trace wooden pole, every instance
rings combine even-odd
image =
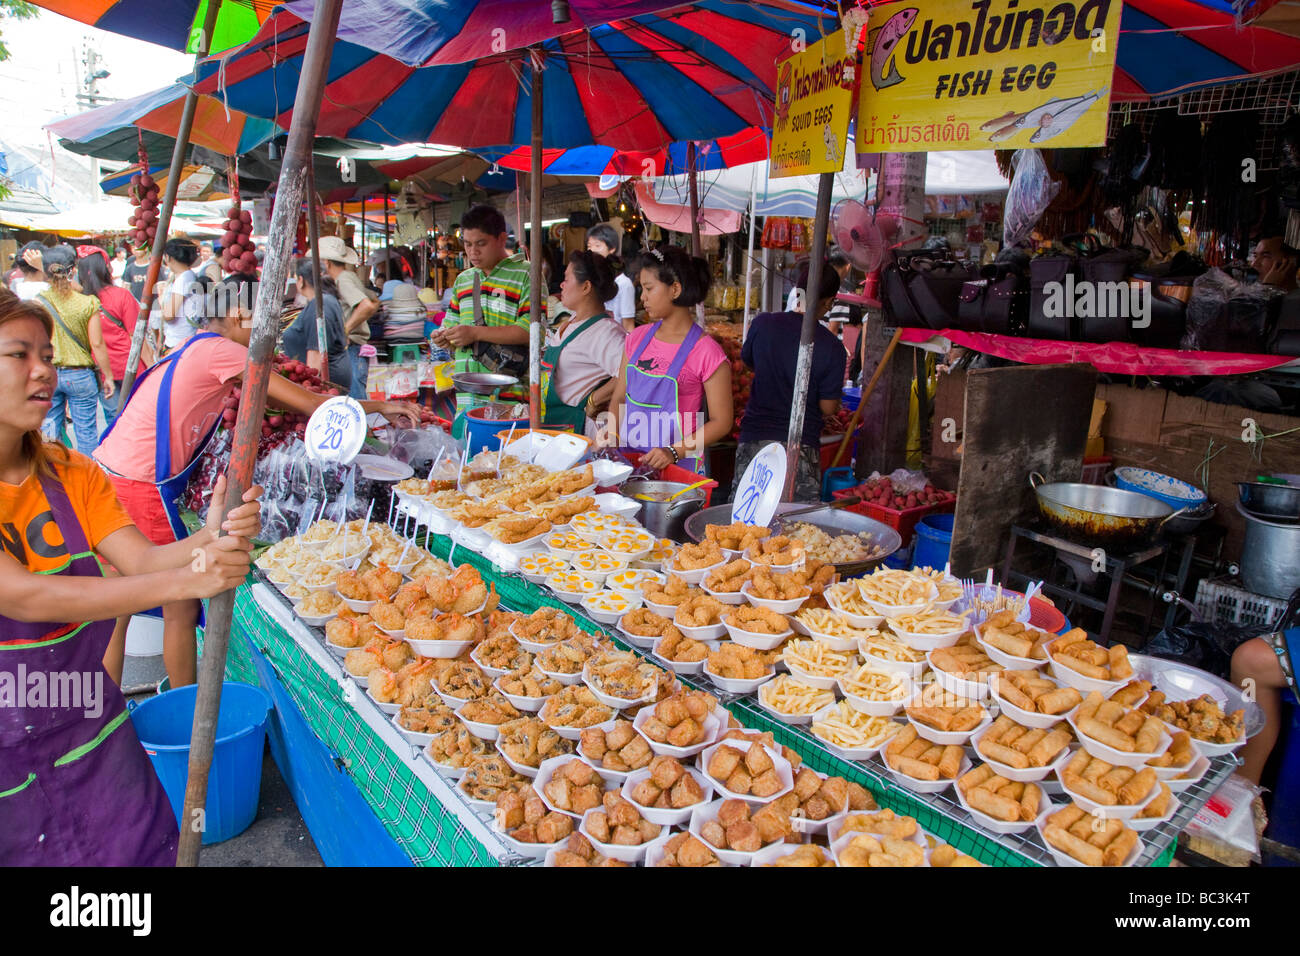
[[[543,240],[542,217],[543,69],[540,50],[531,50],[532,85],[531,90],[531,172],[530,195],[532,230],[530,246],[530,290],[531,312],[529,331],[529,412],[530,430],[540,429],[541,334],[543,317],[542,309],[547,296],[542,273]]]
[[[691,227],[692,255],[696,257],[702,257],[702,247],[700,233],[698,187],[696,175],[697,155],[697,148],[694,141],[690,141],[687,146],[688,184]],[[697,324],[702,327],[704,323],[704,303],[698,303],[695,308]]]
[[[842,460],[864,411],[867,400],[871,395],[888,364],[900,340],[901,330],[896,330],[873,374],[867,385],[862,390],[858,406],[854,411],[844,435],[833,458],[831,467],[837,467]],[[861,336],[866,334],[865,322]]]
[[[311,161],[315,129],[343,0],[316,0],[300,78],[268,236],[262,278],[265,293],[257,296],[253,328],[227,480],[227,511],[238,505],[252,480],[278,328],[281,302],[300,207],[307,185],[307,169]],[[205,644],[197,692],[177,866],[196,866],[200,851],[203,815],[230,636],[235,591],[230,589],[209,602]]]
[[[328,339],[323,297],[321,264],[319,254],[319,228],[317,216],[317,197],[314,178],[314,164],[308,161],[307,168],[307,205],[310,251],[312,266],[312,277],[315,301],[317,334],[317,348],[320,358],[320,373],[323,381],[329,381],[328,354],[329,356]]]
[[[384,214],[384,246],[385,264],[384,271],[385,281],[394,277],[391,272],[392,268],[391,245],[389,198],[389,186],[385,183],[383,192]]]
[[[151,252],[151,257],[136,325],[133,331],[122,387],[118,397],[116,416],[121,414],[134,385],[160,273],[164,248],[170,226],[196,111],[198,95],[193,87],[188,87],[186,93],[179,127],[177,133],[162,206],[160,210]],[[221,0],[209,0],[196,55],[194,76],[197,80],[198,65],[208,54]],[[157,476],[161,479],[170,476]]]
[[[830,172],[819,175],[818,194],[808,279],[805,291],[805,310],[798,351],[793,391],[793,398],[787,442],[787,468],[784,500],[793,501],[799,460],[802,447],[802,437],[811,375],[815,333],[819,323],[818,308],[820,304],[819,291],[825,257],[830,207],[834,177]]]
[[[750,218],[747,251],[742,272],[742,279],[745,289],[743,322],[742,329],[742,342],[748,333],[752,312],[751,292],[754,255],[755,235],[758,229],[758,219],[756,209],[757,187],[757,170],[752,171],[751,184]]]

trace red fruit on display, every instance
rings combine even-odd
[[[233,241],[228,245],[229,254],[232,258],[236,258],[240,257],[244,250],[244,249],[237,241]]]
[[[137,172],[130,177],[130,184],[134,187],[139,187],[142,185],[143,173]]]
[[[251,211],[241,209],[239,213],[239,217],[242,221],[251,225],[252,221],[252,216]]]
[[[156,186],[155,180],[147,173],[142,173],[140,180],[139,185],[147,190],[154,189]]]

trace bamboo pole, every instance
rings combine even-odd
[[[805,313],[801,330],[793,392],[793,400],[787,442],[787,469],[783,500],[793,501],[798,465],[802,447],[802,435],[811,375],[815,333],[819,322],[818,308],[820,304],[819,291],[825,257],[830,207],[834,177],[830,172],[819,175],[818,194],[808,279],[805,291]]]
[[[146,334],[162,263],[163,252],[171,222],[197,107],[198,94],[192,86],[187,89],[177,133],[162,206],[159,213],[140,309],[132,336],[122,387],[118,399],[115,417],[121,413],[133,388]],[[221,0],[210,0],[207,9],[195,59],[194,75],[197,80],[198,65],[208,54]],[[158,476],[159,480],[171,476]]]
[[[226,511],[239,504],[252,479],[278,327],[281,298],[278,291],[284,288],[300,204],[307,187],[307,168],[311,161],[315,129],[343,0],[316,0],[269,232],[262,277],[265,294],[257,295],[254,322],[227,480]],[[195,705],[188,773],[177,862],[177,866],[197,866],[202,835],[202,823],[229,641],[235,592],[233,588],[213,598],[209,605],[204,651]]]
[[[317,347],[320,357],[321,366],[319,370],[323,381],[329,381],[329,371],[328,358],[329,354],[327,328],[324,308],[321,265],[319,254],[319,226],[317,216],[317,196],[314,177],[314,164],[309,161],[307,165],[307,205],[310,253],[312,265],[312,277],[316,311]]]
[[[529,412],[530,430],[540,429],[541,332],[543,317],[542,308],[547,296],[542,273],[543,240],[542,225],[543,66],[540,51],[531,50],[532,85],[531,90],[531,171],[530,196],[532,228],[530,247],[530,289],[531,315],[529,329]]]

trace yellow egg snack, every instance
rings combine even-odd
[[[584,604],[588,609],[603,612],[624,613],[632,609],[632,604],[625,596],[614,591],[605,590],[597,593],[585,599]]]
[[[614,589],[640,592],[646,583],[652,581],[659,582],[663,580],[663,576],[653,571],[644,569],[628,569],[619,571],[609,576],[606,582],[607,586]]]
[[[584,552],[576,555],[572,562],[573,566],[576,570],[594,572],[611,572],[619,570],[627,564],[626,559],[606,551],[593,551]]]
[[[589,550],[594,547],[574,531],[568,532],[557,532],[547,537],[545,543],[548,548],[557,551],[574,551]]]
[[[615,554],[631,554],[642,553],[653,546],[657,540],[646,530],[619,530],[607,533],[600,541],[601,547]]]
[[[672,556],[676,552],[678,545],[670,539],[664,538],[657,540],[647,558],[654,561],[659,562]]]
[[[547,585],[556,591],[573,594],[593,594],[600,590],[600,585],[576,572],[558,571],[548,576],[546,580]]]
[[[520,568],[522,572],[529,574],[547,575],[568,569],[568,563],[564,560],[550,554],[540,553],[524,557],[520,562]]]

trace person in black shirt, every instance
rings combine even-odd
[[[281,347],[286,356],[304,362],[308,362],[308,353],[318,351],[315,290],[312,284],[312,269],[310,261],[303,261],[298,268],[298,290],[308,301],[297,317],[282,333]],[[351,364],[347,351],[348,341],[343,329],[342,311],[337,295],[337,288],[333,280],[322,274],[321,281],[329,357],[328,380],[348,392],[352,379]]]
[[[122,281],[128,288],[137,301],[142,301],[144,297],[144,289],[151,257],[150,251],[148,247],[141,245],[136,247],[133,259],[128,262],[123,272]]]
[[[754,373],[749,400],[740,429],[735,469],[737,483],[754,456],[766,445],[787,440],[794,397],[794,382],[803,314],[795,312],[762,313],[754,317],[742,348],[742,360]],[[795,501],[818,501],[820,496],[820,438],[824,417],[838,411],[844,382],[846,355],[843,345],[825,325],[819,324],[814,333],[813,366],[806,401],[802,440],[795,486]],[[822,268],[816,315],[823,315],[832,306],[841,278],[828,262]],[[809,266],[803,265],[798,287],[807,288]]]

